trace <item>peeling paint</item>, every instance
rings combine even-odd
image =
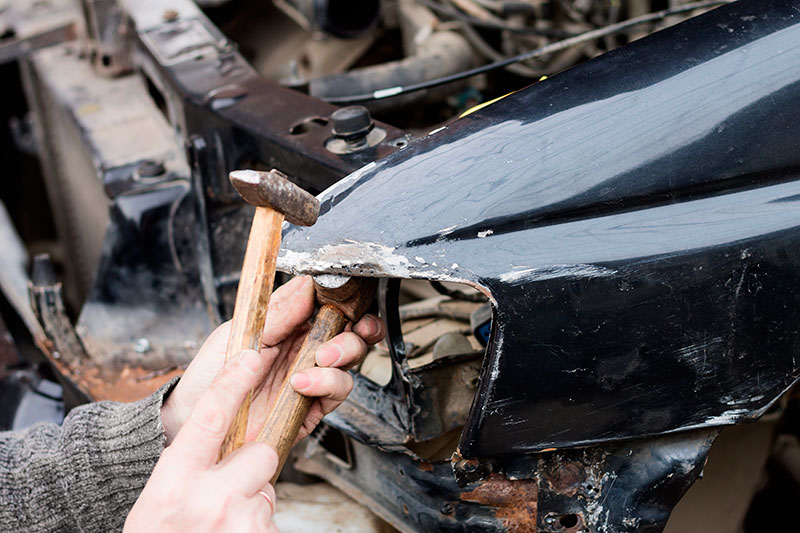
[[[437,232],[437,235],[442,236],[442,237],[450,234],[456,229],[460,226],[457,225],[453,225],[442,229]]]
[[[736,397],[731,394],[723,396],[720,400],[727,405],[732,406],[741,405],[745,405],[751,403],[757,402],[765,398],[764,394],[741,398],[740,397]]]
[[[317,197],[322,201],[323,198],[335,197],[336,194],[348,188],[367,172],[369,172],[379,165],[374,161],[373,161],[348,175],[332,185]]]
[[[407,257],[395,253],[396,248],[375,243],[349,241],[342,244],[335,244],[324,246],[315,253],[298,252],[282,249],[278,259],[278,268],[286,270],[292,273],[322,272],[334,272],[346,274],[366,274],[370,273],[379,274],[407,275],[416,268]]]
[[[559,278],[583,278],[610,277],[617,273],[616,270],[589,264],[579,264],[575,265],[556,265],[546,268],[526,268],[509,272],[501,275],[500,280],[510,284],[525,282],[538,281]]]
[[[750,413],[750,409],[743,409],[734,409],[726,411],[720,415],[710,417],[705,420],[704,424],[709,425],[721,425],[732,424]]]
[[[604,533],[613,530],[613,524],[609,524],[610,510],[606,509],[604,504],[614,484],[618,478],[617,472],[606,472],[600,479],[600,483],[602,487],[602,491],[606,495],[600,500],[593,500],[587,501],[586,507],[587,511],[586,521],[588,525],[593,526],[592,531],[600,532]]]
[[[453,262],[450,272],[426,269],[427,264],[424,258],[415,255],[414,261],[403,255],[396,253],[397,248],[376,243],[348,240],[343,243],[324,246],[314,252],[296,252],[282,247],[277,262],[277,269],[294,275],[315,274],[336,274],[348,276],[379,277],[388,277],[435,280],[466,284],[480,291],[494,303],[493,297],[488,290],[471,279],[456,275],[453,271],[460,266]],[[430,267],[437,267],[437,262],[431,262]]]
[[[491,370],[490,375],[492,380],[496,380],[499,375],[500,371],[500,357],[497,355],[495,355],[492,361],[491,365]],[[503,354],[503,339],[502,335],[498,335],[492,350],[491,349],[491,353],[496,354]]]

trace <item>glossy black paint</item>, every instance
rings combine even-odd
[[[316,227],[286,231],[281,266],[295,272],[335,272],[369,276],[449,280],[473,284],[490,293],[496,314],[479,387],[458,448],[464,457],[483,457],[576,446],[727,424],[759,416],[798,377],[800,232],[800,13],[794,5],[776,1],[739,1],[646,38],[525,89],[410,144],[406,149],[354,174],[322,193],[322,212]],[[408,390],[409,378],[398,362],[388,393]],[[403,361],[402,342],[393,341],[397,361]]]

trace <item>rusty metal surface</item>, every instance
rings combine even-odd
[[[663,529],[675,504],[699,476],[717,432],[700,430],[672,436],[582,449],[560,450],[482,460],[461,458],[457,452],[444,459],[441,447],[455,446],[456,440],[443,443],[409,443],[389,448],[364,444],[345,433],[339,434],[349,449],[349,460],[345,463],[333,456],[340,453],[329,438],[313,438],[301,448],[296,468],[323,478],[372,510],[402,531],[466,532],[471,531],[521,532],[534,531],[554,533],[584,531],[598,532],[659,531]],[[329,427],[323,434],[337,430]]]
[[[493,473],[485,480],[471,491],[462,493],[461,499],[466,502],[472,502],[491,507],[496,517],[500,519],[503,527],[509,533],[516,533],[535,532],[537,528],[537,514],[538,482],[534,480],[509,480],[501,475]]]
[[[212,328],[199,293],[194,252],[188,236],[194,220],[191,208],[184,200],[189,191],[188,166],[166,120],[148,94],[142,79],[132,76],[116,79],[102,78],[79,56],[74,43],[35,52],[24,66],[27,93],[37,117],[40,145],[52,203],[62,211],[59,227],[66,240],[69,253],[79,255],[70,262],[65,285],[72,309],[81,310],[75,327],[51,289],[32,291],[39,303],[40,320],[27,320],[38,345],[62,373],[86,398],[128,401],[141,398],[181,371]],[[27,290],[24,259],[18,259],[20,274],[2,285],[6,295]],[[139,171],[146,163],[162,170],[159,175]],[[17,301],[13,302],[24,318],[27,306]],[[36,334],[42,323],[47,331]]]
[[[118,369],[100,368],[94,365],[83,368],[79,365],[71,368],[72,373],[66,375],[75,383],[94,401],[109,400],[121,402],[131,402],[144,398],[173,378],[182,375],[184,368],[176,368],[163,372],[152,372],[142,368],[125,366]]]

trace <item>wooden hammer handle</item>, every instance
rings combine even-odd
[[[269,302],[274,282],[276,262],[281,240],[281,228],[285,215],[268,207],[257,207],[254,216],[249,236],[236,297],[230,335],[226,351],[226,363],[246,349],[259,351]],[[233,421],[220,450],[220,460],[244,444],[252,395],[252,390],[246,397]]]
[[[313,399],[297,393],[292,387],[289,381],[290,377],[298,372],[315,366],[315,352],[321,345],[334,337],[342,331],[348,321],[343,312],[333,305],[327,304],[320,309],[315,320],[298,353],[297,357],[280,387],[278,395],[258,437],[258,441],[267,443],[275,449],[279,458],[279,464],[272,482],[274,484],[296,440]]]

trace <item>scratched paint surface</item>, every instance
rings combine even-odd
[[[538,450],[666,433],[683,429],[732,423],[760,415],[800,374],[795,355],[800,338],[800,279],[800,150],[800,13],[778,1],[742,1],[719,9],[532,86],[452,124],[359,171],[321,195],[321,218],[314,228],[287,228],[280,265],[285,270],[458,281],[482,288],[495,304],[496,319],[478,393],[459,448],[465,457]]]

